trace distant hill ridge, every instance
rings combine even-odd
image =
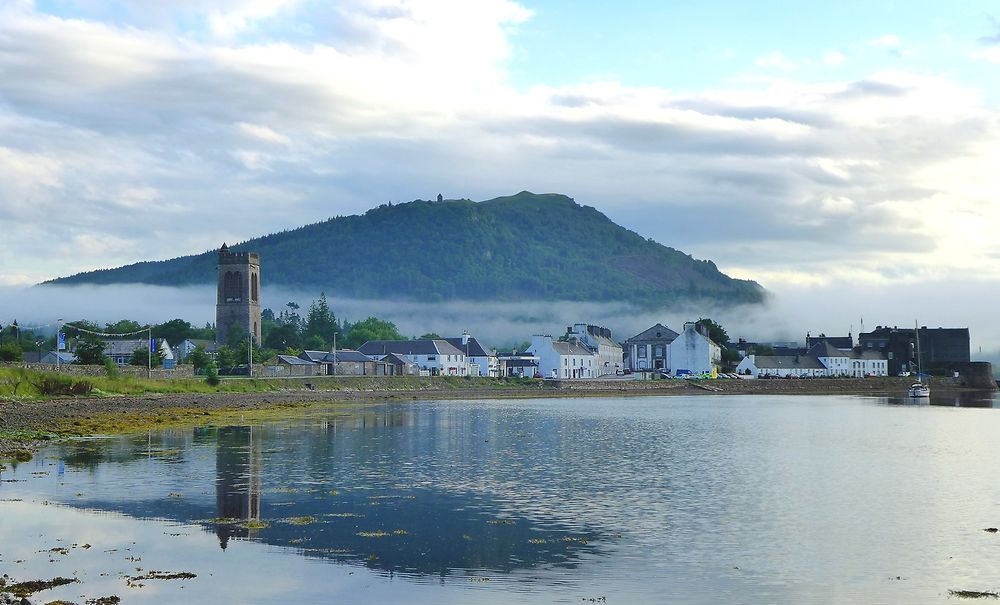
[[[528,300],[623,301],[655,306],[706,299],[725,304],[762,302],[766,293],[756,282],[733,279],[720,272],[712,261],[696,259],[617,225],[600,212],[563,195],[522,193],[481,202],[466,200],[422,201],[378,206],[361,215],[339,217],[291,230],[260,237],[232,246],[232,250],[252,250],[260,253],[262,284],[291,286],[325,291],[329,295],[374,299],[506,301]],[[216,250],[196,255],[82,273],[45,282],[52,284],[123,284],[183,285],[216,283]]]

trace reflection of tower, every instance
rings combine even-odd
[[[219,519],[260,520],[260,508],[262,455],[259,435],[255,437],[253,427],[223,427],[218,430],[216,456],[216,483],[218,515]],[[225,549],[230,537],[255,537],[258,531],[229,523],[219,523],[217,530],[221,547]]]
[[[250,252],[229,252],[228,245],[224,244],[219,251],[216,328],[216,344],[221,345],[225,344],[232,333],[253,335],[257,342],[261,343],[260,274],[260,266],[258,254]]]

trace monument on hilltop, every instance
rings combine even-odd
[[[251,334],[257,343],[261,343],[261,312],[259,295],[260,283],[260,267],[258,254],[251,252],[230,252],[225,242],[219,251],[216,323],[216,344],[223,346],[234,331],[240,334]]]

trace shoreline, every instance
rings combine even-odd
[[[809,379],[682,381],[675,380],[639,381],[617,380],[549,381],[500,387],[500,382],[485,386],[447,384],[394,387],[384,382],[364,384],[333,379],[322,384],[326,389],[293,388],[277,391],[243,392],[173,393],[0,400],[0,459],[27,453],[56,439],[135,432],[156,428],[171,428],[229,421],[263,420],[318,407],[438,399],[525,399],[529,398],[686,396],[701,395],[817,395],[903,396],[910,378],[882,377],[861,379],[849,378]],[[984,392],[980,389],[967,388],[960,379],[934,378],[930,383],[936,393],[955,394]]]

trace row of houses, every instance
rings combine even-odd
[[[736,369],[738,374],[756,378],[779,377],[852,377],[889,376],[888,361],[883,353],[870,350],[839,349],[826,339],[817,342],[805,352],[792,355],[761,355],[749,354],[741,360]]]

